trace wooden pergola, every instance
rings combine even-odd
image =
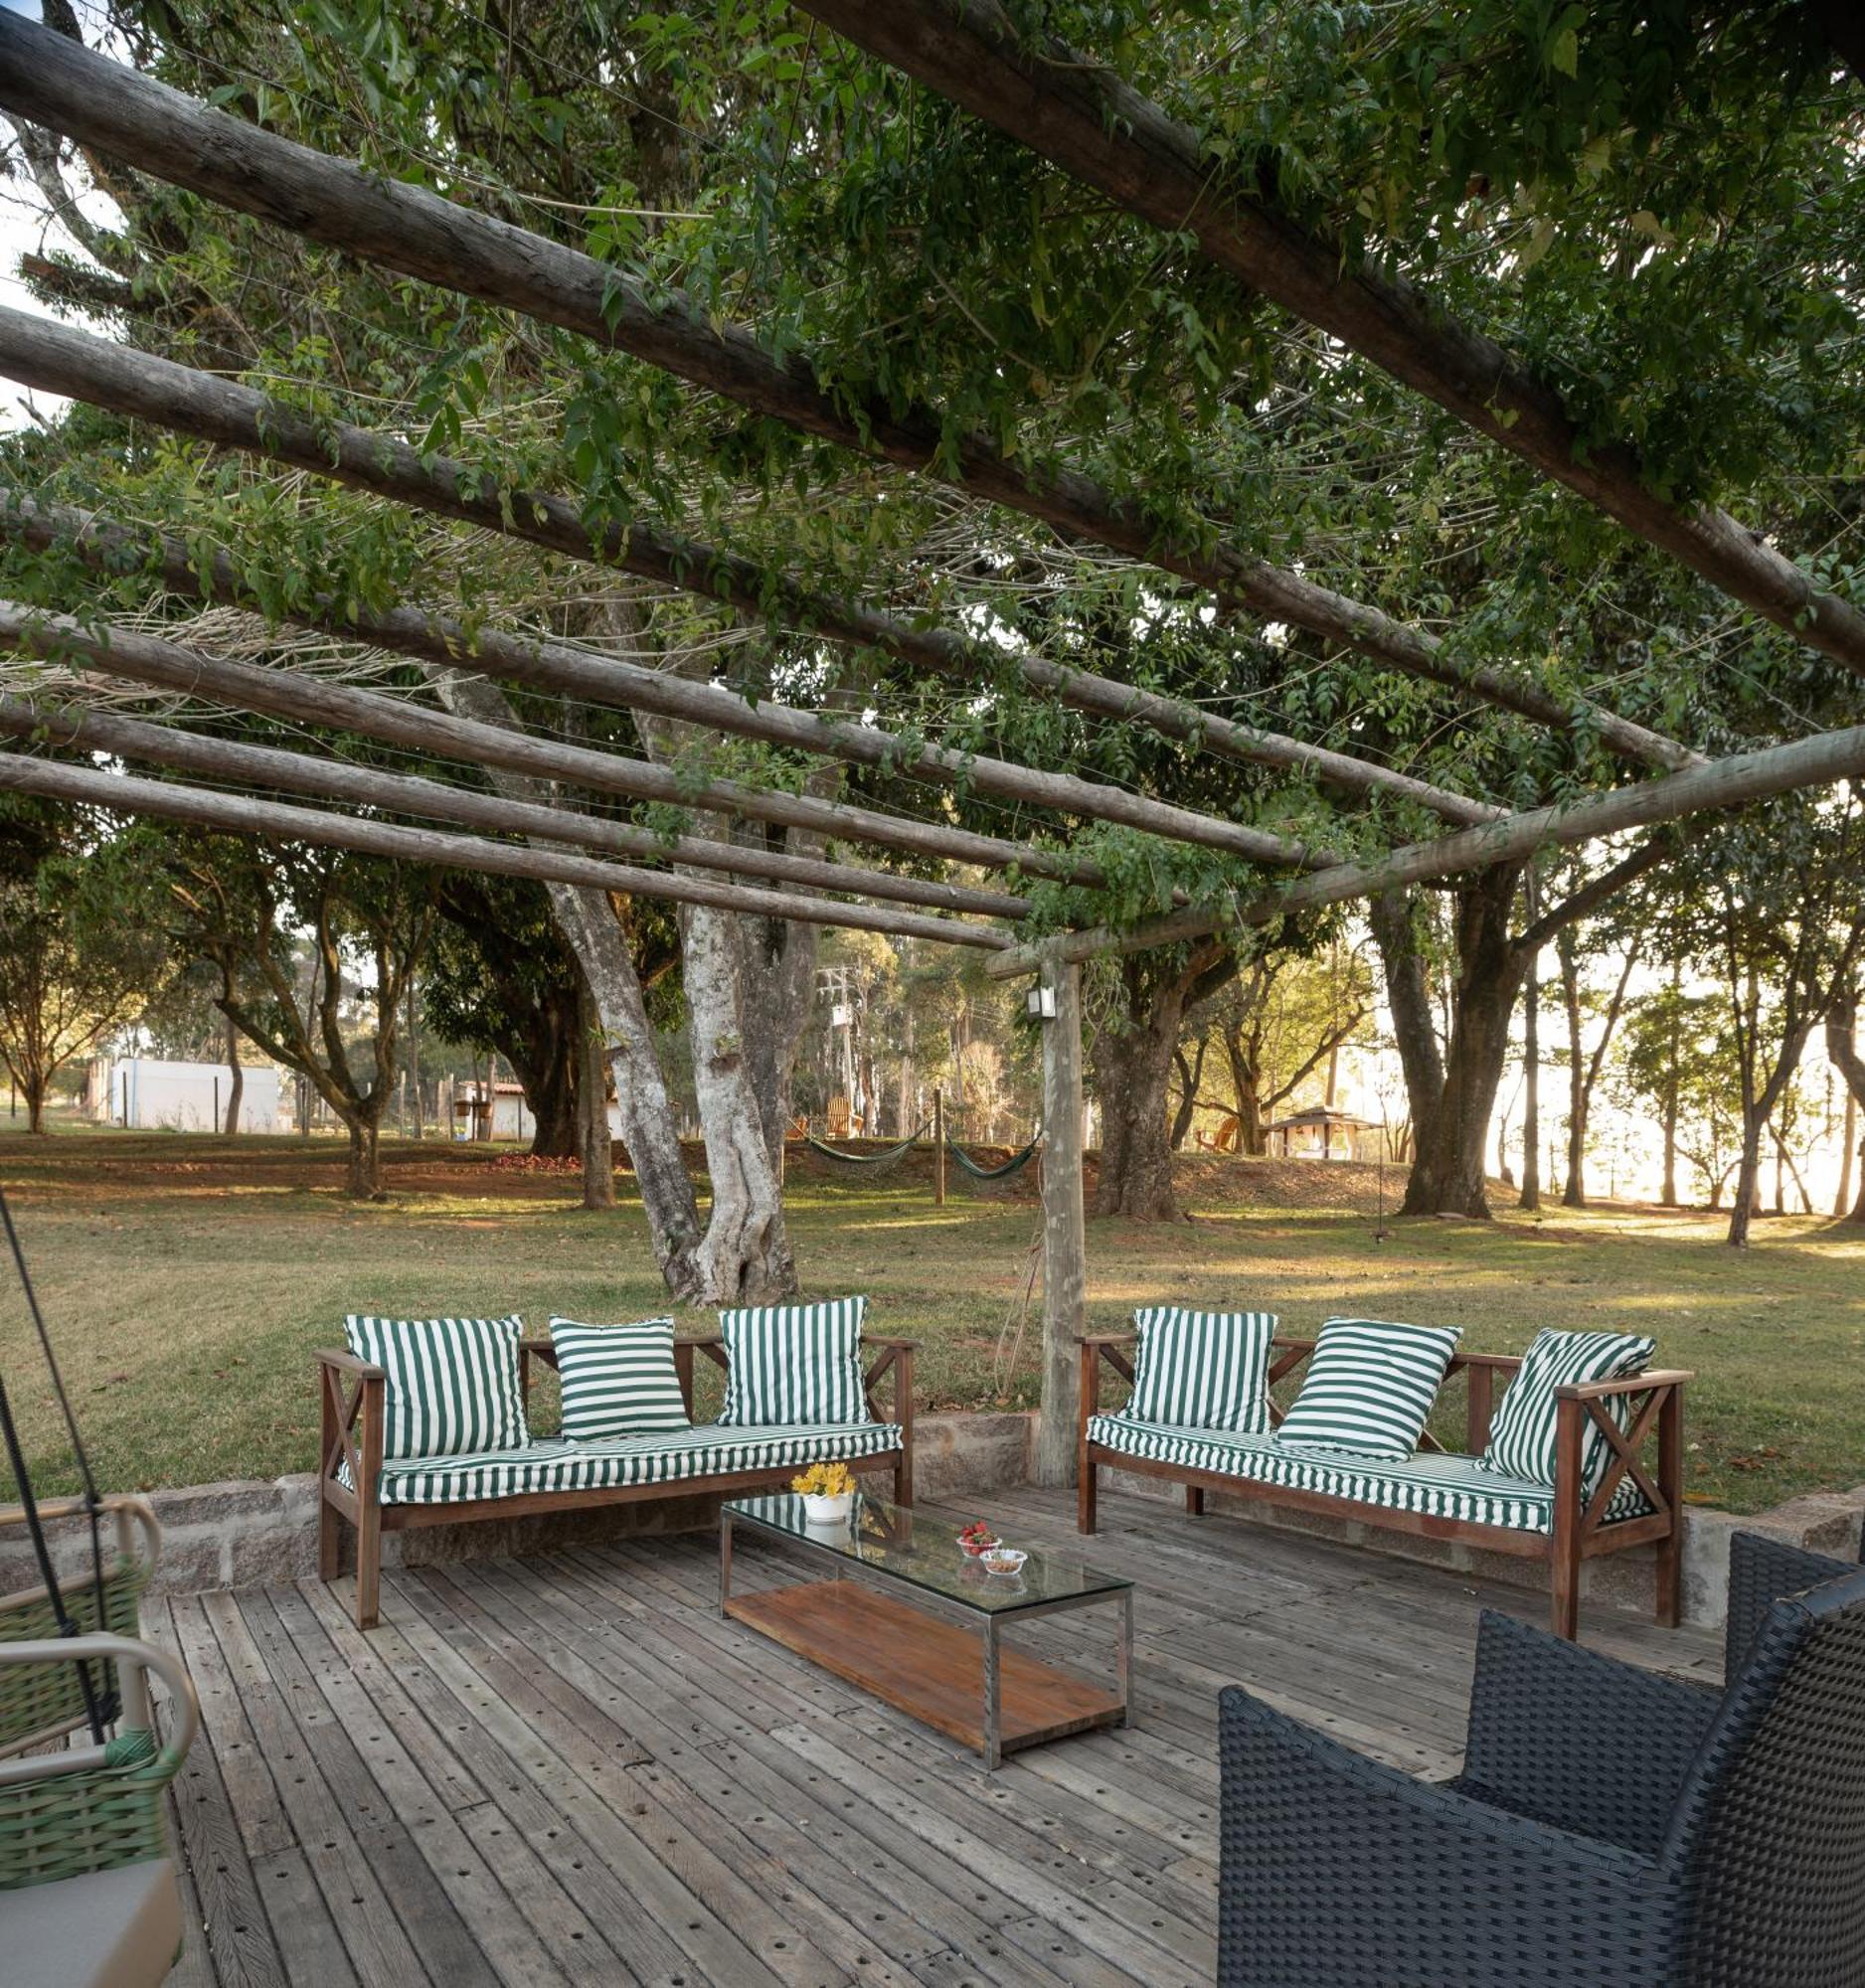
[[[1240,904],[1182,904],[1154,921],[1018,939],[1032,907],[1017,891],[652,832],[564,807],[189,732],[36,695],[0,698],[0,730],[29,747],[0,753],[0,789],[386,857],[975,947],[995,978],[1036,976],[1055,1012],[1043,1027],[1045,1312],[1038,1478],[1063,1483],[1072,1473],[1084,1285],[1081,966],[1098,955],[1164,945],[1865,774],[1865,726],[1713,759],[1595,701],[1457,658],[1432,633],[1216,539],[1178,539],[1078,467],[1027,468],[979,434],[950,446],[935,409],[854,408],[822,387],[807,354],[776,360],[755,334],[574,248],[254,126],[0,10],[0,108],[159,178],[374,265],[560,327],[797,429],[1164,571],[1216,599],[1561,733],[1585,733],[1633,770],[1627,782],[1567,806],[1514,812],[1350,753],[1238,723],[1160,693],[891,615],[651,522],[592,537],[563,493],[506,487],[391,435],[309,417],[247,387],[42,318],[0,308],[0,375],[170,430],[721,605],[744,620],[882,654],[978,692],[1010,670],[1046,696],[1211,754],[1306,778],[1354,800],[1392,795],[1430,811],[1446,831],[1362,860],[1083,776],[929,745],[869,723],[760,700],[528,633],[476,627],[417,605],[380,611],[337,599],[292,609],[289,621],[455,672],[548,691],[907,776],[931,797],[912,815],[725,779],[681,780],[667,767],[275,667],[233,661],[144,632],[0,601],[0,645],[67,668],[78,686],[133,684],[354,735],[440,761],[814,831],[834,842],[1095,889],[1106,881],[1088,854],[960,829],[939,802],[953,788],[1238,856],[1285,878]],[[807,11],[1145,219],[1194,237],[1204,257],[1390,372],[1807,647],[1865,676],[1865,617],[1720,509],[1673,505],[1647,488],[1628,449],[1580,455],[1558,395],[1487,338],[1437,316],[1405,282],[1356,265],[1273,210],[1229,198],[1193,135],[1102,69],[1056,48],[1024,48],[989,0],[803,0]],[[147,571],[178,596],[259,610],[231,561],[143,528],[0,491],[0,532],[27,547],[73,554],[100,574]],[[132,778],[38,755],[34,743],[113,754],[189,777]],[[236,785],[298,795],[296,802],[254,799]]]

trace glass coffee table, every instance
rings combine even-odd
[[[1132,1582],[1091,1569],[1072,1556],[1031,1552],[1016,1575],[995,1575],[960,1551],[950,1517],[916,1514],[860,1492],[850,1518],[827,1526],[806,1524],[801,1497],[786,1493],[727,1502],[721,1508],[720,1610],[982,1754],[987,1769],[994,1769],[1006,1753],[1074,1734],[1128,1723],[1132,1648]],[[1117,1608],[1116,1683],[1112,1691],[1054,1663],[1003,1647],[1006,1624],[1098,1606]],[[801,1549],[830,1566],[829,1578],[732,1594],[735,1530]]]

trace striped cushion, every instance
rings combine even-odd
[[[345,1318],[345,1338],[352,1355],[385,1370],[385,1459],[443,1456],[522,1445],[529,1439],[518,1376],[518,1345],[523,1332],[523,1319],[442,1318],[413,1321],[352,1314]]]
[[[1324,1323],[1296,1400],[1276,1432],[1278,1442],[1348,1451],[1367,1457],[1404,1458],[1413,1454],[1461,1332],[1456,1328],[1428,1328],[1382,1321],[1335,1318]]]
[[[674,1321],[668,1317],[621,1325],[591,1325],[553,1316],[550,1323],[562,1389],[562,1434],[584,1441],[633,1434],[685,1430],[689,1424],[673,1356]]]
[[[1555,1480],[1557,1387],[1620,1378],[1642,1371],[1655,1348],[1650,1337],[1612,1332],[1541,1330],[1532,1343],[1517,1375],[1504,1392],[1493,1418],[1489,1443],[1482,1460],[1485,1468],[1552,1486]],[[1583,1433],[1582,1460],[1584,1494],[1592,1495],[1609,1465],[1607,1436],[1589,1419]],[[1608,1411],[1622,1430],[1629,1426],[1630,1407],[1620,1399],[1608,1404]]]
[[[1271,1344],[1278,1324],[1274,1315],[1259,1313],[1210,1313],[1165,1306],[1135,1310],[1134,1321],[1139,1336],[1133,1391],[1124,1412],[1141,1421],[1262,1432],[1270,1427],[1268,1381]]]
[[[861,1332],[867,1299],[854,1297],[804,1305],[724,1310],[719,1314],[729,1360],[726,1400],[719,1421],[726,1426],[785,1424],[862,1424],[870,1421],[859,1362]]]
[[[385,1466],[380,1475],[380,1499],[384,1505],[452,1504],[533,1494],[659,1484],[742,1471],[793,1470],[817,1461],[852,1460],[896,1452],[902,1444],[899,1426],[871,1421],[860,1425],[765,1427],[729,1430],[713,1425],[592,1442],[563,1438],[542,1439],[511,1449],[434,1459],[411,1459]]]
[[[1124,1454],[1262,1484],[1310,1492],[1373,1507],[1546,1535],[1553,1531],[1552,1487],[1509,1478],[1466,1455],[1419,1453],[1402,1460],[1358,1459],[1330,1449],[1302,1451],[1265,1435],[1145,1424],[1120,1415],[1093,1417],[1088,1428],[1091,1440]],[[1636,1486],[1627,1481],[1615,1494],[1608,1514],[1611,1523],[1643,1514],[1648,1508]]]

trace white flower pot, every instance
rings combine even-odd
[[[846,1523],[852,1510],[854,1495],[852,1491],[835,1496],[803,1494],[805,1522],[812,1526],[829,1526]]]

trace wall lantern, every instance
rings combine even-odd
[[[1057,1012],[1056,992],[1053,986],[1032,984],[1026,992],[1026,1011],[1031,1018],[1045,1021],[1055,1019]]]

